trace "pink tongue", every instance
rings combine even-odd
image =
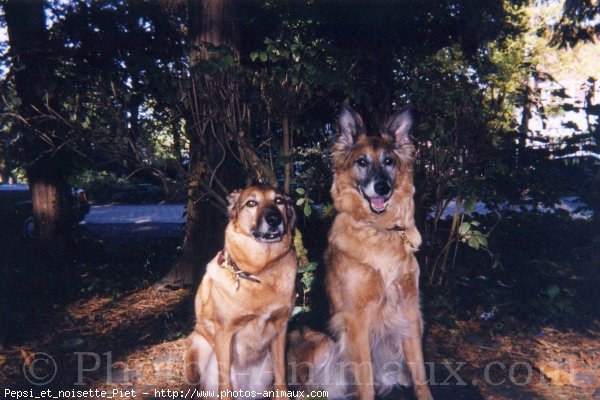
[[[370,199],[372,207],[379,210],[379,209],[383,209],[385,206],[385,202],[384,198],[378,197],[373,197]]]

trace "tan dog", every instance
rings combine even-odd
[[[187,343],[186,364],[186,377],[189,384],[197,385],[202,390],[211,390],[225,399],[236,397],[234,391],[247,391],[241,396],[261,398],[264,390],[287,391],[285,372],[285,342],[287,325],[294,303],[297,260],[291,243],[296,221],[294,209],[289,199],[270,187],[255,186],[233,192],[229,197],[229,223],[226,229],[224,249],[209,263],[197,293],[195,302],[196,326]]]
[[[404,110],[393,115],[381,135],[367,136],[362,118],[350,108],[345,106],[339,118],[340,135],[333,149],[334,180],[331,192],[338,213],[329,234],[329,245],[326,253],[327,275],[326,286],[332,309],[330,327],[337,341],[315,331],[292,332],[291,339],[290,360],[295,363],[295,378],[306,388],[322,388],[330,391],[330,398],[346,397],[349,390],[340,391],[340,386],[354,386],[360,400],[371,400],[377,394],[384,395],[398,385],[408,385],[412,379],[417,399],[424,400],[432,398],[426,379],[421,341],[423,326],[420,309],[418,281],[419,267],[414,255],[421,242],[421,237],[415,226],[413,196],[414,190],[412,172],[415,150],[408,135],[412,124],[411,110]]]

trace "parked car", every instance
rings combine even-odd
[[[29,239],[35,235],[35,229],[33,215],[32,200],[29,185],[25,184],[0,184],[0,227],[5,228],[16,228],[23,237]],[[69,201],[69,224],[73,226],[77,225],[83,219],[90,209],[90,205],[87,194],[84,190],[71,187]]]

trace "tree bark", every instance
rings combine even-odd
[[[61,293],[63,265],[63,255],[67,214],[68,192],[67,179],[69,171],[62,152],[56,150],[60,143],[57,124],[41,115],[48,105],[55,108],[52,103],[52,94],[48,89],[52,80],[51,73],[51,60],[49,56],[48,35],[45,18],[45,2],[41,0],[4,0],[3,4],[9,39],[10,51],[15,79],[16,90],[21,102],[19,109],[21,119],[17,121],[16,128],[22,131],[22,139],[20,145],[23,156],[21,162],[25,165],[32,195],[33,213],[37,234],[45,260],[38,268],[45,269],[34,274],[33,279],[40,280],[40,286],[57,294]]]
[[[211,109],[209,105],[197,103],[194,90],[203,90],[202,78],[197,69],[197,65],[211,56],[206,44],[217,46],[226,46],[236,52],[233,24],[231,17],[231,0],[208,0],[202,1],[188,0],[188,31],[190,47],[190,70],[191,88],[188,94],[186,125],[186,134],[190,142],[190,161],[188,175],[188,193],[186,227],[181,256],[161,283],[164,287],[195,286],[203,274],[206,264],[223,245],[223,233],[226,222],[225,208],[223,203],[219,203],[216,195],[225,196],[223,187],[230,189],[243,185],[243,167],[226,149],[220,148],[212,134],[218,135],[221,140],[226,141],[238,132],[224,132],[225,128],[219,124],[206,122],[207,116],[218,114],[219,110]],[[218,182],[219,186],[213,189],[213,185]]]

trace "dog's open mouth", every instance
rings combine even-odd
[[[267,232],[253,231],[252,234],[257,241],[265,243],[270,243],[277,242],[281,241],[283,237],[281,233],[277,232]]]
[[[387,200],[382,197],[372,197],[368,199],[372,211],[378,214],[382,213],[386,210],[387,204]]]
[[[370,197],[366,195],[360,186],[359,187],[360,191],[362,195],[369,204],[372,211],[377,214],[381,214],[386,210],[389,198],[385,198],[380,196],[376,196]]]

